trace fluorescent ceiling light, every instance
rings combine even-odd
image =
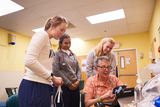
[[[125,18],[124,10],[122,9],[118,9],[120,10],[117,10],[109,12],[96,15],[92,16],[86,17],[88,21],[92,24],[95,24],[105,22],[119,19],[124,18]]]
[[[73,38],[75,39],[71,39],[71,42],[75,42],[75,43],[79,42],[83,42],[84,41],[78,38]]]
[[[0,8],[1,12],[0,10],[0,16],[6,15],[23,9],[25,8],[21,6],[10,0],[0,0]]]
[[[45,29],[44,28],[44,27],[40,28],[34,29],[31,31],[37,32]]]

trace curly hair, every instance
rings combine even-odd
[[[103,56],[104,54],[103,49],[103,45],[108,42],[114,45],[115,45],[115,42],[113,38],[103,38],[101,41],[94,49],[97,57]]]

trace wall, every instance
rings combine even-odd
[[[23,35],[3,29],[0,28],[0,101],[6,101],[8,97],[6,92],[5,89],[7,87],[16,87],[18,88],[21,81],[24,75],[24,69],[25,71],[24,63],[24,59],[25,53],[28,47],[29,43],[31,39],[32,38]],[[13,45],[8,44],[8,34],[10,33],[15,34],[16,36],[16,43],[17,44]],[[18,89],[17,90],[18,92]]]
[[[157,50],[158,50],[158,46],[160,45],[160,39],[158,30],[160,26],[160,0],[156,0],[155,8],[154,11],[151,23],[149,32],[150,40],[150,45],[154,37],[156,37],[156,41],[157,40],[155,44],[155,46],[156,58],[160,58],[159,54]]]
[[[17,33],[13,32],[3,29],[0,28],[0,60],[1,58],[0,63],[0,71],[24,71],[24,62],[23,64],[24,60],[25,52],[27,50],[29,43],[31,39],[30,37],[24,36]],[[15,34],[16,36],[16,43],[17,44],[13,45],[8,44],[8,34],[10,33]]]

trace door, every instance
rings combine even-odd
[[[87,75],[85,69],[84,69],[86,65],[85,64],[84,62],[85,62],[85,60],[87,59],[87,55],[83,55],[83,56],[77,56],[77,58],[80,66],[80,69],[81,69],[81,81],[84,80],[84,87],[87,80]],[[83,92],[83,90],[80,90],[80,93],[82,93]],[[83,63],[82,63],[83,62]],[[83,64],[83,65],[82,64]]]
[[[125,50],[117,51],[118,68],[118,77],[122,82],[123,84],[127,84],[129,89],[130,86],[131,87],[135,87],[136,85],[137,75],[136,77],[137,71],[137,60],[136,53],[136,49],[131,49],[129,50]]]

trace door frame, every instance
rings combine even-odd
[[[118,65],[117,52],[118,51],[133,50],[136,50],[136,56],[137,68],[137,74],[139,74],[139,68],[138,57],[138,53],[137,48],[128,48],[124,49],[115,49],[111,51],[114,52],[116,57],[116,62],[117,64],[115,65]]]

